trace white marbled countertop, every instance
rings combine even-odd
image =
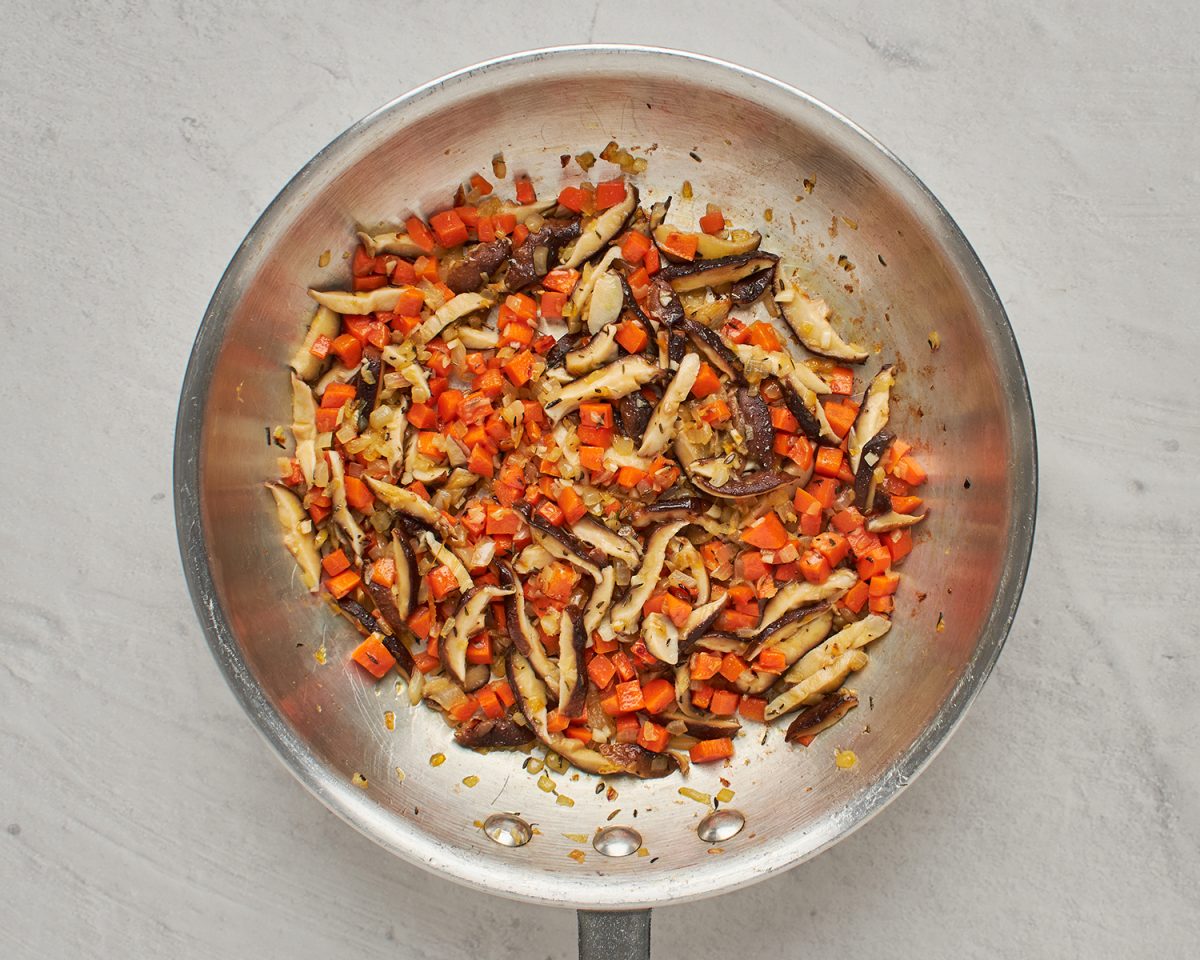
[[[856,119],[910,164],[955,216],[993,276],[1023,348],[1038,416],[1042,489],[1036,548],[1026,596],[1002,660],[965,723],[932,767],[879,818],[810,864],[726,898],[656,912],[656,957],[810,955],[1045,958],[1195,955],[1200,915],[1200,629],[1184,604],[1200,585],[1200,390],[1193,367],[1200,352],[1200,7],[1169,5],[1027,3],[952,5],[770,2],[757,16],[711,0],[671,5],[670,17],[598,0],[514,14],[505,6],[417,2],[386,6],[302,3],[9,4],[0,36],[0,261],[6,289],[0,323],[8,373],[0,383],[5,468],[0,587],[0,955],[8,960],[67,957],[573,957],[575,920],[567,911],[511,904],[431,877],[375,848],[304,793],[253,732],[207,653],[179,571],[171,503],[170,453],[178,388],[198,321],[227,259],[264,205],[304,161],[353,120],[421,81],[499,52],[586,39],[654,43],[716,54],[790,81]]]

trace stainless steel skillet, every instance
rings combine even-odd
[[[504,896],[580,909],[584,956],[646,956],[650,907],[729,891],[793,866],[839,840],[884,806],[935,755],[985,681],[1015,614],[1031,549],[1036,496],[1036,447],[1028,388],[1012,330],[984,270],[951,218],[915,176],[879,144],[834,111],[776,80],[712,59],[645,47],[588,46],[536,51],[480,64],[417,89],[363,119],[314,157],[274,200],[238,249],[204,316],[183,386],[176,433],[175,496],[181,554],[197,612],[222,671],[255,724],[298,778],[334,812],[397,855],[456,881]],[[690,183],[699,204],[713,197],[742,224],[752,222],[816,276],[839,313],[857,324],[856,336],[903,364],[895,418],[930,470],[928,542],[906,565],[908,592],[896,609],[897,625],[856,683],[865,705],[807,750],[785,746],[777,731],[762,746],[743,739],[731,769],[694,769],[687,786],[714,795],[728,779],[747,827],[714,850],[695,833],[706,807],[677,793],[681,780],[613,781],[614,801],[589,778],[549,773],[574,806],[559,805],[507,752],[480,755],[454,748],[440,719],[365,679],[345,658],[354,634],[302,591],[261,487],[280,451],[267,444],[264,429],[290,420],[284,366],[312,306],[304,290],[345,278],[340,252],[351,247],[355,227],[435,208],[464,171],[487,171],[496,151],[548,189],[563,176],[559,155],[600,150],[609,140],[646,151],[655,200]],[[636,828],[647,854],[610,859],[591,847],[597,827]],[[518,814],[537,831],[523,847],[497,845],[478,825],[496,813]],[[849,772],[834,767],[833,746],[854,750],[860,762]],[[384,727],[384,711],[397,713],[395,731]],[[313,655],[323,644],[329,655],[322,666]]]

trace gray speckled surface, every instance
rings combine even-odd
[[[241,714],[205,649],[179,573],[170,500],[170,450],[178,386],[199,317],[230,254],[277,187],[349,122],[417,83],[477,59],[530,46],[595,39],[654,43],[708,52],[781,77],[846,112],[905,159],[951,210],[991,271],[1025,352],[1038,416],[1042,471],[1040,524],[1027,596],[998,669],[958,733],[930,769],[882,815],[817,861],[743,892],[655,913],[656,956],[851,952],[858,958],[1181,956],[1192,953],[1200,912],[1200,781],[1194,732],[1200,717],[1200,634],[1184,607],[1200,582],[1194,479],[1200,467],[1200,394],[1195,377],[1200,234],[1198,11],[1180,6],[1151,15],[1112,5],[1012,4],[960,14],[935,3],[775,5],[755,19],[705,0],[669,16],[632,16],[628,5],[598,2],[524,17],[447,2],[337,9],[331,4],[109,5],[53,3],[7,10],[0,42],[0,263],[6,284],[0,414],[5,439],[0,644],[0,956],[571,957],[574,917],[468,892],[389,857],[330,815],[286,774]]]

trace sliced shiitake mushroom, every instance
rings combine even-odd
[[[638,206],[639,200],[639,190],[630,184],[627,188],[625,199],[601,213],[592,220],[564,259],[565,267],[576,267],[592,257],[613,240],[623,229]]]
[[[505,236],[492,241],[478,244],[467,250],[463,258],[450,266],[446,273],[446,286],[456,294],[478,291],[490,277],[494,275],[511,255],[511,241]]]
[[[894,442],[895,436],[884,429],[878,433],[862,447],[858,468],[855,474],[854,489],[856,507],[866,513],[875,507],[877,481],[881,479],[883,472],[881,462],[888,448]]]
[[[616,415],[617,425],[621,434],[637,443],[641,442],[654,409],[640,391],[635,391],[620,399],[617,405]]]
[[[771,288],[774,277],[774,268],[767,268],[734,283],[730,292],[730,296],[734,304],[745,306],[755,302]]]
[[[743,364],[733,351],[727,346],[719,333],[690,319],[685,318],[679,325],[679,329],[686,334],[703,357],[714,369],[730,380],[733,385],[740,385],[746,382]]]
[[[524,594],[519,581],[511,565],[503,561],[496,565],[501,586],[511,591],[504,599],[506,632],[517,651],[527,658],[539,676],[554,689],[558,689],[560,679],[558,667],[548,656],[541,639],[541,634],[531,621],[526,611]]]
[[[320,375],[325,361],[311,353],[317,338],[323,336],[331,340],[337,336],[340,329],[340,321],[338,315],[327,306],[318,305],[309,325],[304,341],[289,361],[291,368],[300,379],[310,381]]]
[[[871,380],[865,392],[864,398],[847,436],[847,446],[851,472],[856,473],[865,447],[888,423],[890,403],[890,394],[895,382],[895,365],[887,364]]]
[[[762,465],[770,463],[774,441],[774,429],[769,407],[757,391],[746,387],[739,387],[735,394],[735,416],[737,424],[746,439],[747,451],[750,458]]]
[[[668,281],[676,293],[734,283],[760,271],[773,268],[778,259],[776,255],[759,252],[751,252],[743,254],[708,260],[700,259],[687,263],[673,264],[662,269],[656,276]]]
[[[630,355],[609,364],[580,379],[565,385],[556,397],[545,404],[546,413],[552,421],[556,422],[577,409],[582,402],[603,399],[620,399],[662,375],[662,368],[639,355]]]
[[[315,592],[319,587],[321,576],[321,560],[315,544],[315,538],[308,523],[309,517],[298,497],[280,483],[267,483],[267,487],[275,500],[277,516],[283,531],[283,543],[295,560],[300,571],[302,580],[308,589]]]
[[[491,718],[475,716],[459,726],[454,733],[455,741],[461,746],[473,748],[522,746],[536,740],[536,734],[529,726],[520,724],[508,717]]]
[[[512,253],[504,283],[506,290],[512,292],[524,289],[548,273],[560,250],[566,245],[580,236],[581,227],[579,218],[566,219],[546,219],[538,230],[530,233]]]
[[[829,307],[821,297],[812,297],[776,271],[776,300],[788,324],[804,347],[813,353],[827,357],[854,363],[863,363],[870,355],[860,347],[846,342],[833,327],[829,319]]]
[[[724,237],[708,233],[683,231],[663,223],[654,229],[654,239],[669,259],[677,259],[670,254],[669,238],[673,235],[696,240],[698,257],[705,260],[722,259],[749,254],[758,249],[761,242],[761,235],[756,231],[734,230]]]
[[[838,722],[851,710],[858,706],[859,701],[856,695],[844,688],[825,695],[813,705],[801,711],[794,719],[786,731],[785,740],[790,743],[798,742],[812,737]]]
[[[708,495],[724,499],[744,499],[762,496],[784,486],[800,482],[802,478],[775,469],[765,469],[744,474],[719,486],[715,485],[698,473],[689,473],[690,482],[700,490]]]
[[[635,630],[641,618],[642,608],[657,587],[666,557],[667,546],[671,539],[691,521],[677,520],[661,524],[649,536],[641,565],[625,596],[611,610],[610,621],[618,634]]]
[[[443,661],[448,671],[461,683],[466,683],[467,667],[466,656],[469,639],[483,628],[487,612],[492,602],[510,595],[514,591],[488,585],[479,585],[471,588],[463,596],[453,617],[449,633],[444,637],[441,650]]]

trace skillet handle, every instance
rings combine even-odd
[[[627,911],[577,911],[578,925],[578,960],[650,960],[650,941],[651,909]]]

